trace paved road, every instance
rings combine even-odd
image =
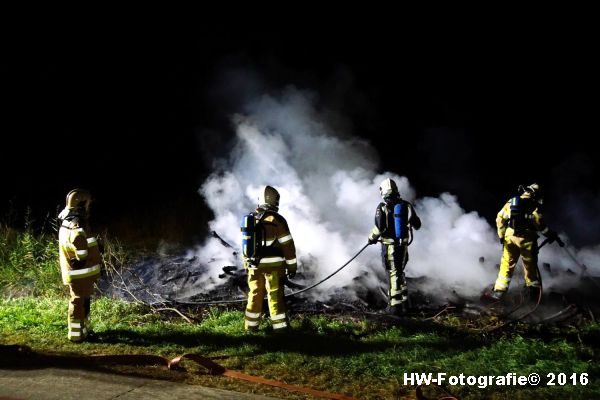
[[[45,368],[41,369],[13,370],[0,369],[0,400],[55,400],[81,400],[85,399],[104,400],[118,399],[122,400],[161,399],[170,400],[207,399],[224,400],[266,400],[274,398],[258,395],[248,394],[166,381],[71,369]]]

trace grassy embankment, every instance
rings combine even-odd
[[[173,313],[156,313],[148,306],[99,297],[92,304],[92,314],[95,334],[91,341],[81,344],[72,344],[66,340],[67,293],[61,283],[56,257],[57,246],[54,235],[18,231],[2,226],[0,232],[0,345],[17,344],[30,346],[35,354],[14,356],[9,353],[0,356],[0,369],[16,365],[29,368],[40,367],[38,354],[54,355],[53,360],[79,355],[104,354],[155,354],[171,358],[186,353],[197,353],[210,357],[227,368],[303,386],[370,399],[388,399],[414,395],[414,387],[403,385],[404,372],[444,372],[450,375],[506,375],[509,371],[521,374],[538,373],[544,378],[549,373],[589,373],[589,384],[545,387],[490,387],[483,389],[473,386],[449,387],[453,393],[467,399],[488,398],[505,399],[600,398],[599,360],[600,324],[583,322],[577,326],[549,327],[531,327],[517,326],[508,331],[488,335],[467,330],[459,319],[451,316],[430,321],[411,319],[399,323],[373,321],[346,315],[292,315],[292,333],[274,337],[263,322],[263,329],[255,334],[243,331],[243,315],[240,308],[209,308],[184,310],[194,321],[192,325]],[[132,366],[104,365],[100,367],[114,372],[156,377],[284,398],[307,398],[292,392],[209,374],[201,368],[186,361],[186,371],[170,371],[160,366]],[[109,240],[108,261],[114,264],[129,259],[122,247]]]

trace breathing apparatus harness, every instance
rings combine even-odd
[[[274,240],[270,243],[267,243],[266,236],[266,231],[263,220],[269,215],[276,214],[278,210],[277,206],[266,203],[259,205],[256,211],[244,215],[241,222],[242,242],[242,255],[248,260],[249,264],[248,268],[254,269],[258,267],[261,258],[269,257],[276,255],[268,253],[275,253],[275,244],[278,240]]]
[[[408,238],[407,245],[409,247],[413,240],[413,229],[412,224],[409,223],[408,211],[409,205],[408,201],[404,203],[400,202],[394,206],[394,214],[395,230],[396,238],[400,240],[406,236]]]
[[[262,221],[267,213],[267,209],[260,212],[254,212],[244,215],[241,225],[242,237],[242,255],[248,260],[250,264],[249,268],[256,268],[264,254],[264,249],[272,246],[274,242],[267,247],[265,230]]]
[[[523,198],[519,196],[516,196],[510,199],[510,216],[508,224],[514,231],[515,235],[521,236],[525,230],[534,230],[533,223],[534,216],[533,213],[536,207],[535,201],[528,197]]]
[[[394,244],[406,244],[407,247],[413,242],[413,229],[412,224],[409,223],[409,208],[413,205],[397,196],[392,196],[394,197],[388,196],[384,197],[384,201],[381,208],[385,208],[385,230],[381,233],[385,233],[394,238]],[[393,230],[391,232],[392,227],[389,225],[393,225]]]

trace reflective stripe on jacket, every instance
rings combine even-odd
[[[59,256],[63,283],[68,284],[74,280],[96,276],[100,274],[102,260],[96,237],[88,237],[77,218],[63,221],[59,231]],[[76,262],[72,264],[72,259]]]
[[[285,269],[296,272],[297,268],[297,264],[295,244],[286,221],[281,215],[273,211],[265,211],[260,223],[263,229],[264,239],[258,256],[259,262],[257,268],[266,268]],[[258,214],[263,210],[257,210]]]

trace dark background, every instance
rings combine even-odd
[[[353,26],[315,27],[303,31],[255,27],[238,29],[204,26],[184,35],[140,31],[117,35],[73,33],[58,37],[41,33],[15,35],[5,39],[0,63],[2,156],[0,162],[2,177],[1,216],[19,226],[28,207],[38,225],[64,205],[64,195],[75,186],[89,188],[95,196],[94,215],[96,225],[129,239],[201,240],[210,216],[196,190],[211,170],[212,157],[225,154],[233,132],[229,118],[253,92],[274,92],[289,84],[319,93],[320,106],[336,109],[350,125],[352,134],[368,139],[380,153],[380,171],[389,170],[407,176],[421,197],[448,191],[456,195],[466,211],[476,211],[490,221],[519,184],[542,183],[549,223],[581,245],[598,244],[600,205],[597,137],[598,81],[597,47],[587,26],[535,30],[528,34],[510,34],[510,29],[483,36],[478,30],[451,35],[443,30],[427,36],[425,29],[407,34],[389,26],[360,30]],[[253,87],[238,78],[245,73],[259,83]]]

